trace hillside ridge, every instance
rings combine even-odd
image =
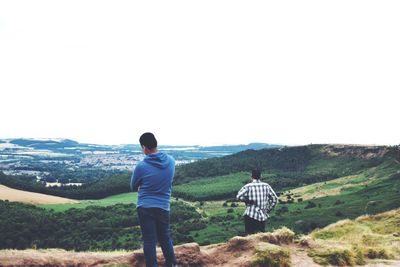
[[[343,220],[295,240],[295,234],[289,229],[284,227],[273,232],[260,233],[244,237],[238,236],[231,238],[228,242],[206,246],[200,246],[196,243],[191,243],[175,246],[178,265],[182,267],[189,266],[305,266],[315,267],[328,264],[342,266],[360,264],[367,267],[388,266],[400,266],[400,251],[397,246],[400,242],[400,234],[397,227],[400,220],[400,209],[390,211],[371,216],[364,215],[354,220]],[[103,252],[73,252],[55,249],[46,250],[0,250],[0,266],[8,267],[27,266],[103,266],[144,266],[144,256],[142,250],[136,250],[132,252],[121,251]],[[357,248],[351,247],[352,240],[344,238],[330,237],[322,233],[331,232],[342,233],[348,226],[359,227],[357,234],[361,236],[379,234],[381,240],[375,241],[361,241]],[[158,262],[162,264],[162,252],[158,248]],[[373,254],[374,250],[381,253]],[[381,228],[384,224],[386,229]]]

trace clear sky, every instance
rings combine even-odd
[[[399,108],[400,70],[400,1],[320,1],[206,1],[112,1],[58,0],[40,1],[0,0],[0,138],[22,137],[41,138],[70,138],[81,142],[109,144],[138,143],[138,136],[145,131],[155,132],[160,144],[180,145],[243,144],[253,142],[288,144],[333,143],[374,144],[400,144]]]

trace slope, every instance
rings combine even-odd
[[[54,196],[43,194],[24,191],[10,188],[0,184],[0,200],[5,200],[21,202],[29,203],[34,204],[53,204],[78,203],[78,201],[70,199]]]
[[[400,220],[400,209],[372,216],[366,216],[360,217],[353,221],[349,220],[341,221],[296,240],[294,239],[295,233],[286,228],[279,229],[273,232],[261,233],[245,237],[234,237],[227,242],[209,246],[200,246],[196,243],[192,243],[176,246],[175,249],[179,266],[274,266],[278,267],[299,266],[321,266],[325,265],[344,266],[362,265],[367,266],[400,266],[400,252],[399,248],[400,240],[399,226]],[[24,251],[4,250],[0,252],[0,264],[5,267],[20,266],[144,266],[144,258],[143,253],[140,249],[133,252],[124,251],[102,252],[86,252],[80,253],[61,250],[28,250]],[[160,266],[163,262],[161,251],[158,249],[158,259]],[[346,235],[354,231],[355,235]]]

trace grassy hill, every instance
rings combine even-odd
[[[254,151],[247,151],[226,157],[206,160],[186,165],[179,169],[180,175],[184,173],[189,176],[177,179],[178,184],[174,186],[174,195],[196,202],[196,206],[208,214],[210,223],[203,229],[191,233],[195,240],[201,244],[216,243],[221,242],[238,233],[243,233],[243,225],[241,217],[245,207],[240,203],[235,203],[234,197],[243,184],[249,181],[251,167],[270,166],[262,171],[264,180],[271,184],[274,189],[281,192],[280,203],[273,212],[267,223],[267,229],[277,229],[283,226],[289,227],[299,233],[307,233],[316,228],[320,228],[341,219],[348,218],[352,219],[367,213],[372,214],[400,207],[400,152],[398,147],[384,147],[329,145],[312,145],[303,147],[288,147],[283,149]],[[200,176],[196,177],[192,167],[199,172],[206,165],[210,162],[208,173],[220,173],[215,176]],[[245,162],[241,166],[249,171],[241,170],[235,163],[239,160]],[[283,159],[293,163],[294,167],[288,167]],[[218,166],[218,170],[212,168]]]
[[[344,176],[369,167],[377,166],[390,158],[400,160],[400,153],[398,147],[376,146],[329,145],[310,145],[306,146],[288,147],[274,149],[252,150],[248,150],[227,156],[223,157],[197,161],[193,163],[181,166],[177,169],[175,177],[177,183],[189,182],[204,177],[220,176],[243,171],[249,171],[256,168],[269,171],[276,174],[278,178],[294,178],[312,182],[316,179]]]
[[[400,147],[372,146],[316,145],[292,147],[254,151],[250,150],[224,157],[205,160],[177,167],[176,182],[173,187],[173,197],[176,207],[190,209],[190,216],[180,224],[181,218],[177,217],[173,227],[176,243],[194,241],[202,245],[225,242],[232,237],[244,233],[242,215],[245,208],[243,204],[237,202],[234,198],[238,190],[249,181],[250,170],[257,167],[262,169],[264,178],[275,190],[280,192],[280,203],[272,213],[267,223],[267,230],[279,229],[283,226],[287,226],[299,234],[306,234],[317,228],[321,228],[342,219],[352,219],[365,214],[373,214],[398,208],[400,204]],[[127,177],[120,176],[95,187],[84,189],[94,195],[109,196],[98,200],[84,200],[80,204],[44,205],[46,213],[61,219],[68,226],[69,217],[65,215],[69,211],[75,216],[83,216],[88,220],[87,230],[91,224],[90,217],[95,215],[94,210],[105,208],[104,213],[116,208],[122,212],[125,208],[116,206],[118,202],[133,205],[137,196],[132,193],[124,193],[124,190],[129,190]],[[132,247],[132,239],[128,239],[128,233],[121,230],[121,237],[111,235],[106,237],[106,241],[98,241],[92,244],[81,245],[78,249],[95,248],[106,248],[110,249]],[[113,226],[97,224],[99,234],[103,226],[112,234]],[[18,222],[17,216],[12,223],[23,224],[27,218],[23,217]],[[108,185],[116,192],[112,197],[108,191]],[[69,240],[68,247],[74,248],[73,241]],[[184,204],[178,204],[177,199],[184,200]],[[130,224],[131,229],[137,229],[137,225]],[[29,245],[32,240],[25,243]]]
[[[277,192],[306,185],[346,177],[354,177],[352,179],[363,179],[362,175],[369,175],[373,172],[377,179],[384,179],[400,170],[400,151],[398,147],[375,146],[317,145],[308,146],[279,148],[281,149],[250,150],[223,157],[204,160],[177,167],[174,190],[176,196],[192,200],[213,200],[224,199],[235,196],[238,189],[250,179],[250,171],[254,168],[259,168],[263,170],[262,176]]]

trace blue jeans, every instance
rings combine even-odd
[[[157,240],[160,244],[165,260],[165,266],[172,266],[176,265],[176,259],[170,232],[170,216],[169,211],[164,210],[159,208],[148,208],[138,207],[137,209],[140,226],[141,228],[144,246],[144,252],[146,263],[146,267],[153,267],[157,266],[156,248]]]

